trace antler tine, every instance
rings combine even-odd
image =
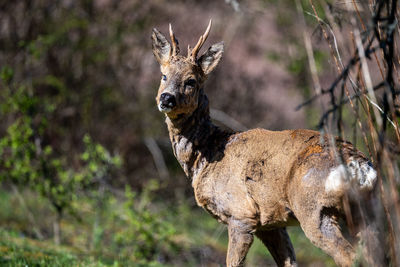
[[[192,60],[195,61],[196,61],[197,55],[200,49],[203,44],[203,36],[200,36],[200,37],[197,43],[193,49],[192,48],[191,54],[191,56],[190,54]]]
[[[191,57],[193,61],[196,61],[197,55],[202,46],[205,42],[207,38],[211,28],[212,22],[211,18],[208,25],[208,26],[205,32],[200,38],[196,45],[193,49],[191,53]]]
[[[179,52],[178,42],[173,32],[171,24],[169,24],[169,31],[172,44],[172,52],[171,50],[172,55],[177,55]]]

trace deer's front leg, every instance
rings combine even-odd
[[[228,225],[229,242],[228,249],[227,257],[226,259],[227,267],[243,266],[245,258],[254,238],[251,232],[251,228],[245,224],[239,221],[231,220]]]

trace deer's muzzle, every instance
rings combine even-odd
[[[160,95],[159,103],[158,107],[161,112],[168,112],[172,110],[176,105],[176,100],[175,96],[169,93],[164,93]]]

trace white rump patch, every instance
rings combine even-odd
[[[355,183],[359,189],[364,190],[371,190],[374,186],[376,182],[377,178],[377,172],[373,168],[371,163],[366,161],[362,161],[356,160],[351,157],[348,162],[346,166],[342,164],[336,167],[332,168],[327,179],[325,183],[325,189],[327,192],[341,190],[344,186],[348,186],[350,182]]]
[[[325,186],[325,190],[329,192],[330,191],[336,191],[341,189],[346,178],[346,169],[344,165],[342,164],[334,168],[332,168],[327,179],[326,178]]]
[[[372,189],[375,183],[377,178],[377,174],[376,170],[374,170],[371,163],[370,162],[362,161],[362,162],[355,160],[351,157],[349,160],[348,166],[348,170],[351,178],[353,181],[353,179],[357,181],[359,187],[364,190],[365,189],[369,190]]]

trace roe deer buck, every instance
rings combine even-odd
[[[328,138],[315,131],[303,130],[270,131],[262,129],[255,129],[243,132],[236,132],[218,129],[210,120],[208,99],[204,92],[203,85],[208,75],[216,67],[222,56],[223,42],[212,45],[202,56],[198,57],[198,53],[208,36],[212,21],[193,49],[189,47],[187,57],[179,55],[178,42],[170,26],[171,45],[157,29],[153,29],[152,38],[153,52],[161,68],[161,82],[156,99],[159,110],[165,114],[170,138],[174,153],[185,173],[191,179],[197,203],[220,221],[228,225],[229,242],[226,260],[227,266],[241,266],[252,243],[254,234],[261,239],[271,253],[278,266],[295,266],[296,262],[294,251],[285,227],[298,222],[308,238],[317,246],[332,257],[339,266],[350,266],[355,258],[355,251],[349,241],[344,238],[338,224],[339,216],[344,214],[343,199],[352,188],[356,188],[357,194],[367,194],[373,190],[377,175],[366,157],[347,142],[335,139],[335,147],[330,146]]]

